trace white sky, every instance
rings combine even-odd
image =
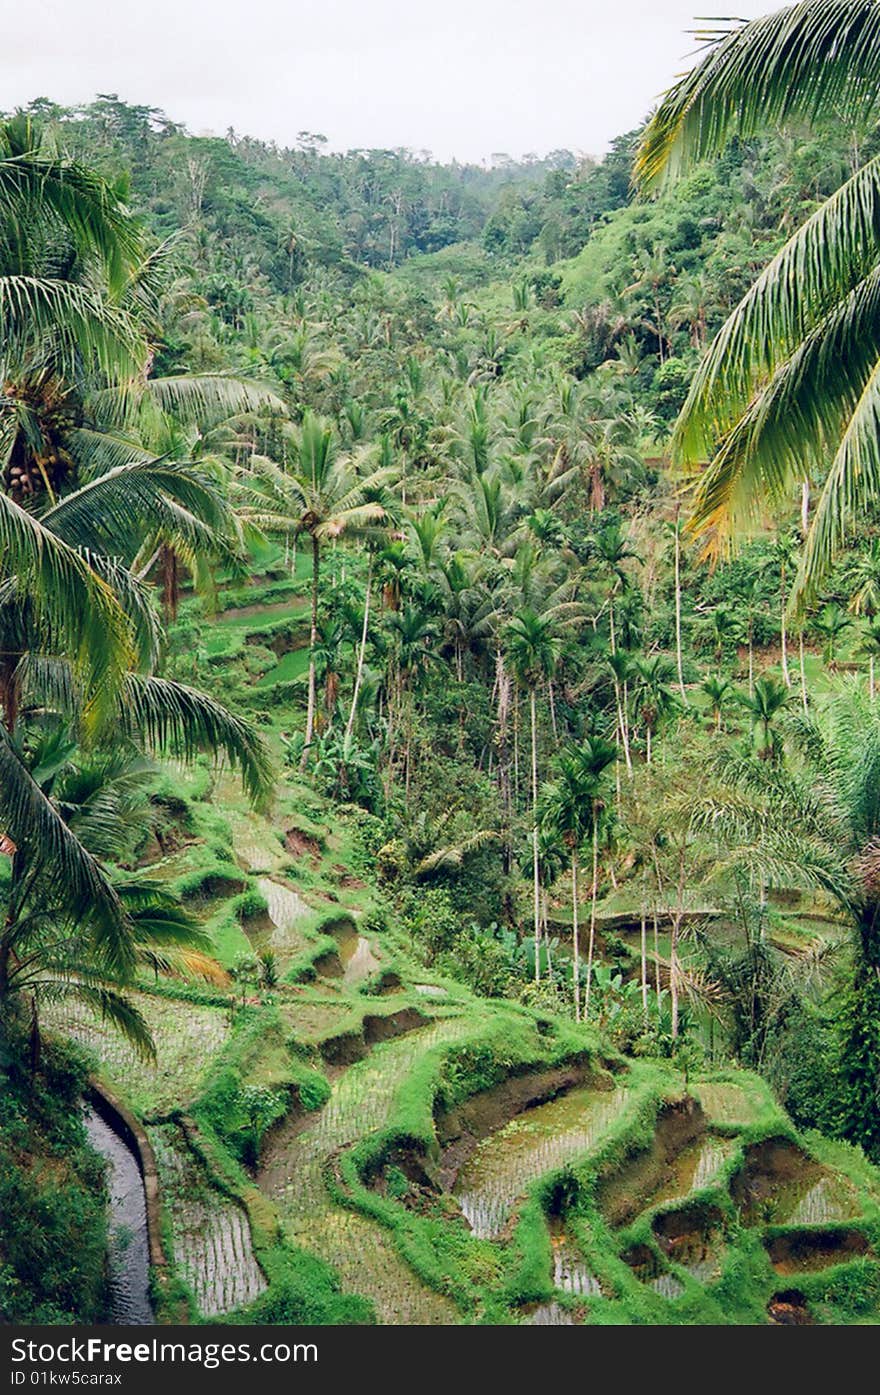
[[[734,12],[747,18],[779,7],[776,0],[675,0],[375,0],[32,0],[26,5],[5,6],[0,63],[0,108],[7,109],[41,95],[69,105],[88,101],[96,92],[115,92],[126,101],[155,105],[196,132],[224,133],[230,125],[240,132],[292,145],[300,129],[322,132],[333,148],[405,146],[430,150],[439,159],[479,160],[501,150],[515,156],[562,147],[599,155],[612,137],[638,124],[693,51],[693,14]]]

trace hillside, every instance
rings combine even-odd
[[[670,430],[724,318],[790,233],[874,147],[839,125],[740,140],[654,201],[632,194],[633,135],[597,164],[569,156],[485,168],[436,165],[402,150],[326,155],[316,134],[287,151],[237,135],[195,138],[159,112],[105,97],[75,111],[41,100],[3,128],[5,162],[77,157],[82,199],[102,191],[125,272],[54,210],[4,227],[1,275],[48,284],[68,318],[36,343],[28,314],[9,318],[0,544],[17,563],[0,581],[2,743],[0,1005],[0,1305],[9,1320],[413,1324],[852,1324],[880,1317],[880,1108],[873,906],[880,734],[874,663],[880,651],[880,531],[871,501],[804,608],[789,604],[824,474],[809,467],[777,518],[763,507],[734,555],[709,560],[685,526],[690,483],[671,468]],[[45,1238],[62,1252],[83,1236],[75,1274],[44,1266]]]

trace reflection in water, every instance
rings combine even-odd
[[[575,1325],[575,1320],[571,1314],[557,1302],[550,1302],[536,1307],[525,1319],[525,1323],[531,1325]]]
[[[592,1147],[609,1124],[623,1109],[627,1094],[622,1088],[608,1093],[581,1088],[527,1111],[481,1142],[473,1155],[460,1171],[453,1192],[476,1237],[492,1239],[500,1235],[516,1201],[530,1183],[542,1175],[569,1162]]]
[[[128,1144],[94,1111],[88,1110],[85,1119],[85,1127],[93,1148],[103,1156],[108,1165],[107,1179],[110,1211],[110,1234],[108,1256],[110,1309],[108,1316],[112,1323],[146,1325],[155,1321],[148,1293],[149,1250],[144,1186],[137,1159]]]
[[[555,1287],[563,1291],[584,1296],[597,1296],[601,1294],[599,1282],[587,1267],[576,1243],[558,1219],[554,1218],[550,1223],[553,1269],[553,1282]]]
[[[709,1136],[694,1143],[682,1150],[672,1161],[670,1168],[671,1174],[650,1198],[650,1205],[656,1205],[675,1200],[716,1183],[725,1160],[730,1156],[735,1145],[733,1141]]]

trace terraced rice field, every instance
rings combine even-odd
[[[736,1084],[711,1082],[698,1084],[695,1088],[702,1107],[710,1122],[742,1127],[755,1121],[760,1111],[760,1106],[743,1087]]]
[[[736,1147],[736,1141],[709,1136],[701,1139],[681,1151],[672,1162],[673,1176],[650,1198],[653,1206],[685,1197],[691,1193],[712,1185],[717,1181],[724,1163]]]
[[[292,1121],[273,1132],[257,1179],[262,1191],[276,1204],[289,1240],[319,1255],[338,1270],[344,1288],[373,1300],[381,1323],[448,1324],[459,1320],[454,1303],[424,1286],[398,1254],[389,1233],[376,1222],[333,1205],[321,1173],[329,1157],[389,1121],[395,1096],[418,1057],[434,1047],[454,1042],[473,1028],[466,1019],[450,1017],[375,1047],[365,1059],[354,1064],[336,1080],[330,1100],[317,1117]]]
[[[170,1218],[175,1263],[182,1277],[192,1291],[201,1314],[207,1317],[220,1315],[253,1301],[267,1286],[254,1256],[248,1219],[242,1207],[218,1191],[202,1176],[199,1163],[174,1124],[150,1127],[149,1134],[156,1155],[166,1212]]]
[[[571,1162],[594,1147],[604,1131],[625,1107],[629,1092],[622,1088],[607,1092],[579,1088],[519,1115],[502,1128],[484,1139],[459,1173],[453,1192],[476,1238],[495,1239],[502,1233],[517,1199],[522,1196],[528,1185],[544,1174]]]
[[[185,1104],[195,1097],[203,1071],[227,1041],[230,1031],[229,1015],[224,1008],[198,1005],[134,991],[130,997],[147,1022],[156,1048],[156,1062],[145,1060],[112,1028],[104,1025],[84,1007],[65,1004],[64,1008],[47,1009],[47,1024],[65,1032],[94,1052],[99,1060],[102,1073],[140,1113],[157,1114]]]

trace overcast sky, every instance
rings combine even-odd
[[[4,109],[43,95],[65,104],[81,103],[99,92],[114,92],[127,101],[157,106],[195,132],[225,133],[226,128],[291,145],[301,129],[325,133],[332,148],[407,146],[446,159],[479,160],[501,151],[514,155],[563,147],[599,155],[612,137],[638,124],[693,51],[693,13],[730,13],[730,0],[429,0],[148,0],[32,0],[27,5],[5,6],[0,64]],[[735,13],[748,18],[777,7],[778,0],[736,0]]]

